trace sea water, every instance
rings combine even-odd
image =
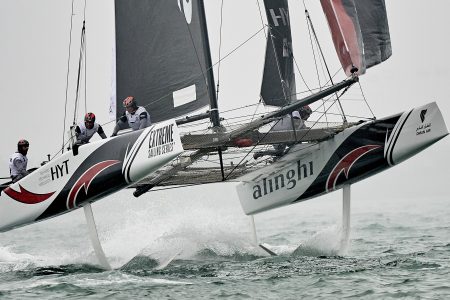
[[[381,197],[374,200],[359,196],[351,202],[351,229],[349,242],[342,241],[342,203],[340,192],[255,216],[258,239],[279,255],[271,256],[253,244],[250,217],[243,215],[232,184],[226,188],[217,185],[150,192],[136,199],[129,189],[92,204],[102,246],[114,270],[106,271],[100,269],[89,239],[82,209],[44,222],[0,234],[0,299],[106,298],[117,299],[213,299],[217,298],[238,299],[309,299],[362,298],[372,299],[403,298],[445,299],[450,297],[450,207],[448,199],[436,197],[422,198]],[[173,260],[164,268],[158,269],[159,264]]]

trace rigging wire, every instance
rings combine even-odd
[[[255,144],[239,162],[228,174],[225,179],[227,179],[242,163],[253,150],[258,146],[259,146],[260,141],[263,141],[264,139],[274,127],[281,119],[278,120],[278,121],[274,123],[268,132],[266,132],[264,136]],[[308,134],[309,132],[319,121],[336,102],[338,102],[338,99],[349,90],[350,86],[348,86],[342,91],[340,95],[336,95],[336,99],[333,102],[319,118],[300,138],[300,140]],[[314,145],[316,144],[312,144],[307,147],[309,147]]]
[[[81,32],[80,53],[78,65],[77,80],[77,82],[74,106],[73,125],[75,125],[77,116],[79,99],[79,95],[81,80],[83,74],[82,73],[84,60],[85,50],[85,21],[83,21],[82,32]]]
[[[85,109],[84,114],[88,113],[87,112],[87,68],[87,47],[86,42],[87,44],[86,38],[86,34],[84,37],[84,99]],[[83,18],[83,27],[85,26],[86,14],[86,12],[87,0],[84,1]]]
[[[185,21],[186,27],[188,30],[189,34],[192,44],[194,51],[196,55],[197,61],[201,71],[201,75],[205,81],[206,83],[207,81],[207,79],[200,60],[199,54],[195,45],[194,39],[193,38],[192,33],[188,25],[190,25],[186,22]],[[162,99],[166,96],[163,96],[159,99]],[[210,70],[208,69],[207,69],[206,72]],[[208,86],[207,84],[207,87],[209,90]],[[148,106],[150,103],[147,105]]]
[[[198,51],[196,47],[194,39],[188,23],[185,22],[187,30],[188,30],[190,38],[197,60],[199,66],[202,74],[201,74],[206,83],[206,87],[208,91],[208,94],[210,98],[210,107],[213,103],[215,107],[211,109],[211,120],[214,126],[220,126],[220,121],[218,109],[217,105],[217,99],[214,99],[216,96],[213,89],[214,89],[214,79],[212,73],[213,72],[212,67],[213,69],[212,63],[210,57],[206,56],[205,58],[206,62],[206,67],[210,62],[211,66],[204,71],[201,63]],[[205,18],[204,5],[202,1],[200,3],[202,7],[201,11],[202,11],[203,22],[203,26],[202,30],[206,30],[206,22]],[[203,46],[209,47],[207,34],[205,37],[206,41]],[[211,71],[211,76],[209,77],[206,75]],[[164,96],[158,99],[159,100],[163,99]],[[148,103],[145,107],[151,104],[152,103]],[[208,79],[209,78],[212,80],[208,81]],[[210,53],[207,54],[210,55]]]
[[[261,23],[264,27],[265,26],[262,13],[261,11],[261,7],[259,1],[260,0],[256,0],[258,8],[261,21]],[[267,40],[267,35],[265,31],[264,32],[266,38]]]
[[[272,27],[268,25],[269,31],[269,37],[271,42],[274,55],[276,62],[278,73],[284,98],[285,98],[285,102],[288,103],[290,99],[288,99],[286,89],[286,83],[284,82],[283,75],[281,71],[281,68],[280,63],[278,59],[278,57],[275,46],[274,37],[272,34]]]
[[[64,151],[64,149],[65,145],[64,140],[66,124],[67,111],[68,93],[68,89],[70,69],[71,50],[72,38],[73,21],[74,11],[74,0],[72,0],[71,9],[71,20],[70,25],[69,46],[68,54],[67,67],[66,82],[65,99],[65,105],[64,116],[63,125],[62,140],[61,155]]]
[[[222,38],[223,15],[223,0],[221,2],[220,20],[219,39],[219,53],[218,60],[219,58],[218,68],[216,96],[216,101],[217,109],[218,111],[219,88],[220,84],[220,67],[221,65],[220,60],[221,56]],[[220,162],[222,181],[226,180],[225,179],[224,170],[222,153],[222,149],[219,145],[218,150],[218,151]],[[220,126],[220,117],[219,119],[219,124],[212,124],[215,126]]]
[[[259,1],[260,0],[256,0],[258,8],[260,18],[261,22],[261,24],[263,27],[267,25],[263,23],[265,22],[264,21],[262,12],[261,7]],[[256,114],[257,110],[258,110],[263,99],[262,98],[260,94],[260,98],[258,102],[254,112],[254,117]],[[267,35],[265,29],[264,32],[265,38],[267,41]],[[264,69],[262,72],[264,73]],[[252,120],[253,122],[253,117]]]
[[[87,96],[86,92],[87,80],[86,62],[85,58],[86,54],[85,26],[86,6],[86,0],[84,2],[83,23],[81,36],[80,49],[80,56],[78,65],[77,86],[75,97],[74,110],[74,115],[73,124],[75,124],[76,117],[78,108],[79,90],[81,80],[83,65],[84,60],[84,84],[85,111],[87,111]],[[64,118],[63,123],[62,144],[61,149],[56,152],[50,160],[54,159],[59,152],[63,153],[66,146],[71,140],[65,141],[65,135],[67,115],[68,99],[69,80],[70,72],[71,50],[72,40],[73,27],[74,9],[74,0],[72,0],[71,9],[71,17],[69,37],[68,57],[67,62],[66,84],[65,93]]]
[[[222,37],[223,17],[223,5],[224,1],[223,0],[221,1],[220,18],[219,37],[219,43],[218,56],[218,60],[217,79],[216,98],[218,102],[219,99],[219,95],[220,77],[221,57],[222,41]]]
[[[358,81],[358,85],[360,89],[361,93],[363,97],[363,99],[367,106],[369,110],[373,117],[373,119],[376,119],[376,117],[371,108],[371,107],[368,102],[366,98],[360,82],[361,81]]]
[[[337,102],[337,100],[336,98],[333,102],[319,118],[311,127],[310,129],[312,129],[320,120],[323,116],[327,114],[328,110]],[[293,153],[298,152],[311,147],[315,146],[318,143],[312,143],[304,148],[296,150],[290,151],[288,152]],[[346,93],[349,89],[350,87],[348,86],[343,90],[339,96],[340,97]],[[304,137],[307,133],[305,133]]]
[[[310,23],[307,18],[305,19],[307,26],[309,39],[310,39],[311,50],[313,54],[315,69],[316,67],[316,72],[317,78],[319,85],[319,87],[322,87],[318,69],[318,65],[316,56],[316,52],[314,49],[314,44],[312,40],[312,36],[311,32]],[[305,8],[305,14],[307,14],[307,11],[305,1],[303,0],[304,10]],[[328,119],[326,115],[325,117],[327,122],[328,122]]]
[[[207,69],[206,70],[207,72],[214,68],[218,63],[222,62],[246,44],[251,40],[254,38],[262,31],[266,28],[266,25],[265,25],[244,41],[230,51],[217,62]],[[150,105],[163,101],[165,97],[169,96],[172,94],[170,93],[164,95],[153,101],[152,101],[145,105],[143,105],[143,107],[147,107]],[[101,124],[102,126],[107,125],[111,123],[116,122],[115,120],[112,120]],[[204,74],[202,69],[202,73],[197,75],[196,77],[204,77],[205,79]]]
[[[194,186],[197,186],[210,184],[217,183],[215,182],[205,182],[203,183],[199,183],[187,184],[172,186],[160,187],[156,189],[152,189],[146,192],[155,192],[167,190],[182,188]],[[237,182],[239,181],[233,180],[228,180],[228,182]]]
[[[309,23],[317,46],[319,50],[319,52],[322,58],[322,62],[324,63],[328,76],[332,84],[334,85],[328,65],[326,62],[325,57],[319,42],[318,37],[317,35],[308,11],[305,5],[305,12],[307,20]],[[340,110],[341,110],[344,124],[347,124],[347,120],[341,103],[338,96],[337,92],[334,94],[336,95]],[[305,4],[304,0],[303,1],[304,6]]]
[[[316,56],[316,52],[314,50],[312,37],[310,25],[307,19],[305,20],[307,24],[309,38],[310,40],[311,50],[313,55],[314,63],[316,70],[317,79],[319,84],[319,86],[321,86],[321,82],[318,69],[318,65]],[[306,6],[304,0],[303,1],[303,3],[305,7],[305,14],[306,12]]]
[[[259,140],[251,149],[251,150],[247,152],[247,153],[239,162],[228,174],[225,178],[225,180],[238,168],[251,152],[258,146],[259,146]],[[261,139],[261,140],[265,140],[264,139],[275,126],[280,122],[281,118],[278,121],[274,122],[274,123],[271,127],[269,131],[265,133],[265,134]]]

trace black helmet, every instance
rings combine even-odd
[[[311,108],[307,105],[305,106],[304,106],[299,109],[299,114],[300,112],[301,119],[306,120],[309,118],[312,113],[312,112]]]
[[[27,140],[23,139],[22,139],[20,140],[19,140],[17,145],[19,146],[17,147],[25,146],[29,146],[29,142]]]

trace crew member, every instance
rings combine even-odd
[[[133,131],[145,128],[151,125],[150,115],[143,106],[138,106],[136,100],[132,95],[124,99],[123,104],[126,110],[117,123],[113,131],[112,136],[116,136],[118,131],[125,128],[130,127]]]
[[[17,145],[17,152],[13,153],[10,158],[9,165],[10,170],[10,174],[13,184],[28,175],[27,167],[28,159],[26,156],[29,148],[29,144],[28,140],[20,139]]]
[[[290,114],[285,115],[284,117],[277,121],[277,123],[272,127],[271,131],[287,131],[303,129],[307,129],[304,122],[308,120],[312,112],[311,108],[307,105],[295,111]],[[253,154],[254,159],[267,155],[279,157],[285,154],[290,148],[286,149],[286,147],[290,146],[289,143],[281,143],[277,144],[273,144],[274,150],[257,151]]]
[[[271,130],[274,131],[287,131],[300,129],[303,125],[303,122],[300,115],[299,111],[294,111],[290,114],[288,114],[279,120],[275,121],[276,122],[274,126],[273,126]]]
[[[307,105],[302,107],[297,111],[299,111],[301,119],[304,121],[307,121],[312,113],[312,112],[311,108]]]
[[[75,129],[76,141],[76,143],[80,145],[83,144],[89,143],[89,141],[95,133],[98,133],[102,138],[103,139],[107,138],[102,127],[97,123],[95,121],[96,118],[94,113],[90,112],[86,114],[84,119],[84,123],[80,122]]]

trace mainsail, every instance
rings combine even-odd
[[[211,68],[211,63],[205,21],[203,2],[182,0],[171,1],[115,0],[116,63],[117,118],[125,111],[121,104],[121,100],[130,95],[135,96],[139,104],[146,107],[150,114],[152,121],[156,122],[183,115],[208,105],[215,94]]]
[[[267,18],[270,27],[268,31],[265,60],[264,71],[261,92],[261,97],[265,104],[276,106],[283,106],[296,99],[295,76],[293,70],[293,62],[292,43],[288,4],[287,0],[264,0]]]
[[[386,11],[385,0],[321,0],[321,4],[329,25],[335,47],[342,66],[346,74],[350,75],[354,66],[359,70],[358,74],[364,74],[366,69],[383,62],[391,56],[392,52]]]

